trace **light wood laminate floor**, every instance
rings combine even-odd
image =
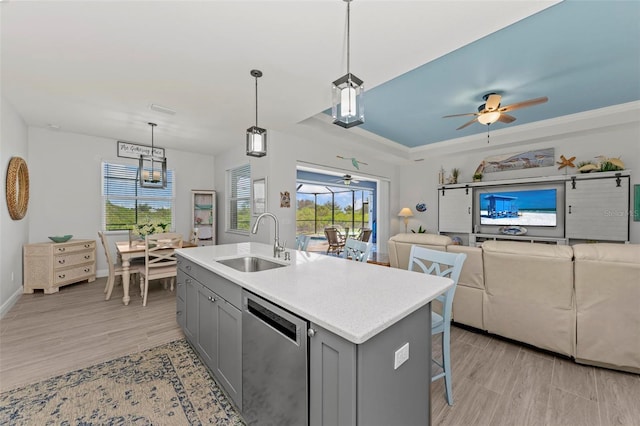
[[[602,425],[640,425],[640,375],[580,365],[568,360],[493,337],[453,326],[451,348],[452,353],[454,406],[450,407],[446,404],[443,379],[432,384],[432,425]],[[63,287],[59,293],[51,295],[39,293],[23,295],[0,322],[0,392],[59,374],[148,348],[183,337],[175,321],[175,294],[158,286],[150,289],[148,305],[144,308],[136,290],[128,307],[121,304],[122,286],[116,287],[111,301],[104,301],[103,287],[106,281],[102,278],[93,283],[84,283]],[[434,353],[440,353],[439,337],[434,337]]]

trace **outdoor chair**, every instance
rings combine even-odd
[[[372,232],[373,231],[369,228],[362,228],[357,238],[358,241],[369,242]]]
[[[338,256],[343,249],[345,243],[344,238],[343,240],[337,228],[333,227],[329,227],[324,229],[325,236],[328,242],[328,246],[326,254],[334,253]]]

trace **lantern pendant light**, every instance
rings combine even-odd
[[[140,155],[139,164],[139,172],[138,174],[140,186],[144,188],[166,188],[167,184],[167,164],[166,157],[156,157],[154,150],[154,129],[158,124],[149,122],[148,124],[151,128],[152,135],[151,142],[151,151],[150,155]]]
[[[267,133],[266,129],[258,127],[258,86],[257,79],[263,75],[260,70],[251,70],[250,74],[255,78],[256,118],[256,124],[248,129],[247,128],[246,145],[246,155],[256,157],[264,157],[267,153]]]
[[[364,90],[363,81],[354,75],[350,73],[350,2],[353,0],[344,0],[347,4],[347,74],[332,82],[332,109],[333,123],[345,128],[356,126],[364,123],[364,107],[363,100]]]

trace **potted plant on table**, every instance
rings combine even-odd
[[[475,172],[473,176],[473,180],[474,182],[478,182],[482,181],[483,174],[478,172]]]

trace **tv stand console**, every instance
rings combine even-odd
[[[539,237],[523,235],[519,236],[495,234],[469,234],[469,246],[480,246],[485,241],[489,240],[512,241],[521,241],[535,243],[539,243],[563,245],[567,245],[569,241],[565,238]]]
[[[572,243],[585,241],[594,242],[628,242],[630,230],[630,170],[528,178],[444,185],[438,186],[438,233],[460,237],[464,243],[474,246],[486,240],[507,240],[566,245]],[[556,220],[554,226],[522,223],[516,223],[529,231],[524,235],[502,235],[499,223],[481,223],[480,197],[484,194],[516,193],[539,189],[556,191]],[[516,199],[515,196],[504,196],[503,199]]]

